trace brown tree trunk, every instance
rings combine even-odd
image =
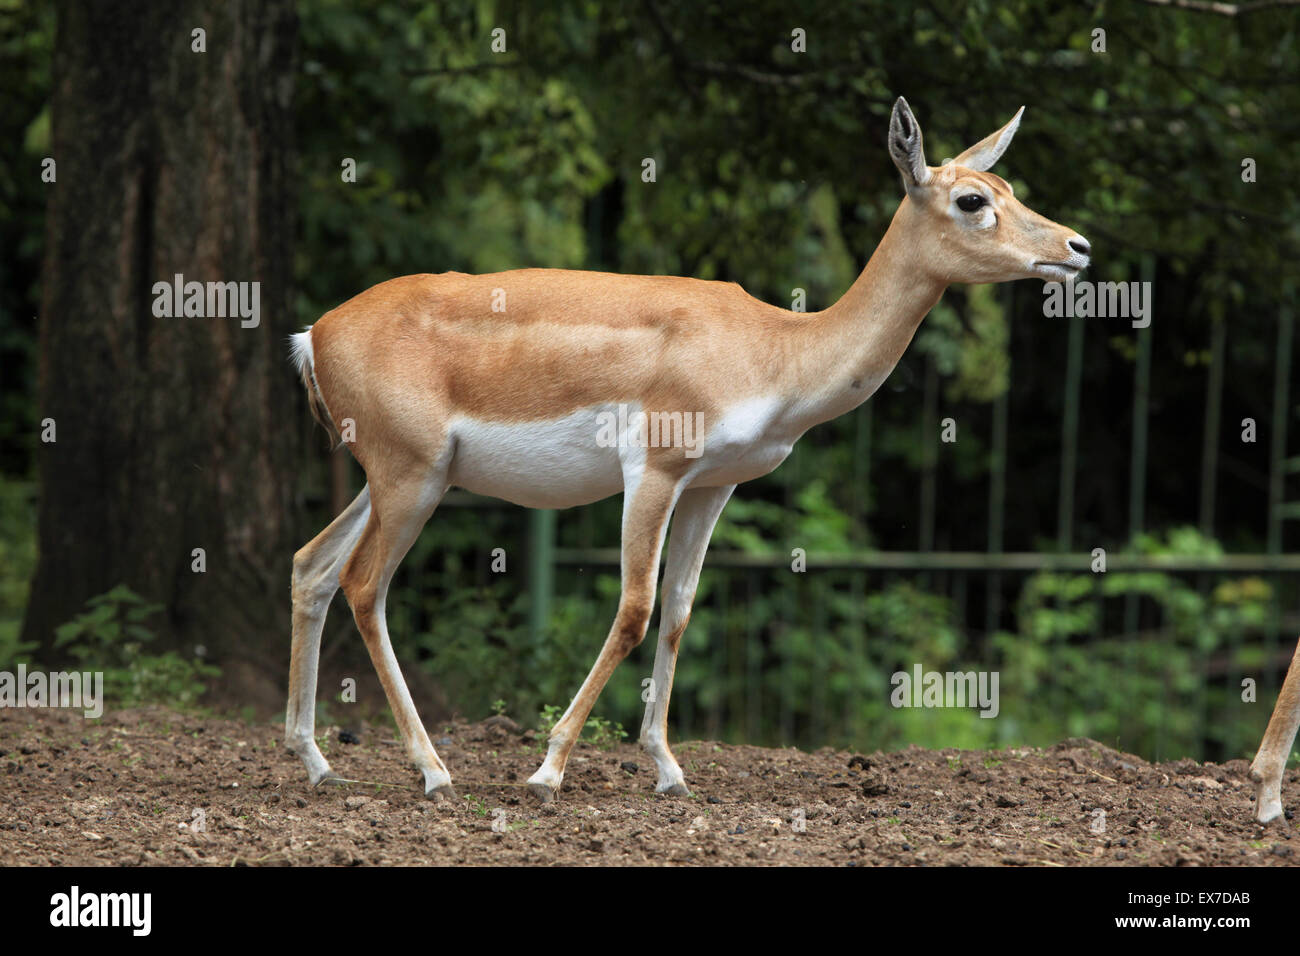
[[[292,293],[293,190],[291,101],[297,26],[292,0],[121,3],[72,1],[59,4],[51,129],[57,174],[48,209],[40,329],[39,419],[54,419],[58,441],[40,446],[39,557],[23,632],[49,658],[53,628],[78,613],[87,598],[122,583],[165,607],[161,644],[188,651],[201,644],[218,660],[244,655],[277,662],[287,653],[289,577],[296,521],[294,477],[304,435],[300,386],[287,361],[286,335],[296,327]],[[227,317],[157,317],[153,286],[180,274],[189,282],[260,282],[260,321]],[[206,30],[206,52],[193,52],[195,28]],[[196,548],[205,550],[206,572],[192,570]]]

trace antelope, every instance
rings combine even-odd
[[[921,322],[950,283],[988,283],[1030,278],[1062,283],[1089,265],[1089,243],[1076,232],[1036,214],[1017,200],[1009,183],[988,171],[1011,143],[1023,113],[943,166],[927,165],[921,128],[901,96],[892,107],[887,148],[903,180],[904,196],[876,251],[842,299],[820,313],[791,312],[757,300],[732,282],[525,268],[490,275],[413,275],[385,281],[347,301],[292,338],[292,351],[316,421],[347,444],[369,482],[352,503],[294,557],[291,673],[285,743],[304,760],[312,785],[336,778],[314,740],[314,707],[321,633],[329,600],[342,587],[428,797],[454,796],[450,774],[424,730],[394,656],[385,619],[385,597],[395,570],[451,485],[532,508],[562,509],[622,494],[621,594],[612,626],[586,679],[549,735],[544,762],[526,783],[542,802],[557,797],[569,756],[611,671],[645,638],[670,519],[657,644],[640,741],[656,763],[658,794],[690,795],[681,769],[667,745],[667,711],[677,657],[712,531],[735,486],[775,470],[807,430],[866,402],[895,367]],[[703,422],[702,442],[692,449],[679,439],[676,421]],[[668,422],[655,436],[647,441],[647,421]],[[615,420],[618,440],[599,440]]]
[[[1256,818],[1259,823],[1266,824],[1282,816],[1281,783],[1291,746],[1300,728],[1300,643],[1298,643],[1272,715],[1257,753],[1249,769],[1249,778],[1255,784]]]

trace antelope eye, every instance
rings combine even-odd
[[[986,201],[982,195],[976,194],[969,194],[959,197],[956,201],[957,206],[963,211],[969,213],[974,212],[983,206]]]

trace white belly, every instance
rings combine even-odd
[[[531,508],[566,508],[597,501],[623,490],[623,468],[618,448],[598,445],[598,409],[583,409],[558,420],[503,424],[463,419],[453,422],[452,435],[456,445],[449,473],[450,483],[475,493],[496,497]]]
[[[627,405],[609,404],[577,411],[557,420],[506,424],[462,418],[451,423],[455,449],[448,480],[453,485],[532,508],[567,508],[593,502],[623,491],[626,484],[636,486],[646,457],[645,434],[626,427],[639,408]],[[798,435],[786,432],[774,420],[780,405],[773,399],[743,401],[727,410],[719,422],[702,421],[701,437],[689,431],[680,434],[696,439],[681,451],[688,466],[686,486],[718,486],[741,483],[769,473],[787,457]]]

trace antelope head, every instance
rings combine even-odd
[[[907,194],[898,212],[910,238],[917,266],[944,283],[992,283],[1033,277],[1056,283],[1076,277],[1089,263],[1090,244],[1076,231],[1039,215],[1016,199],[1009,183],[988,171],[1008,147],[1018,127],[1023,107],[1006,125],[940,167],[930,167],[925,160],[921,129],[905,100],[900,96],[893,107],[889,135],[889,152],[901,174]]]

